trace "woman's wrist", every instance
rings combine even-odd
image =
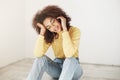
[[[46,31],[40,31],[40,35],[44,36],[45,32]]]
[[[40,35],[44,36],[44,33],[40,33]]]
[[[65,27],[64,26],[63,31],[67,31],[67,28]]]

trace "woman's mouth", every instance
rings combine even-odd
[[[57,25],[55,28],[55,31],[59,31],[59,27]]]

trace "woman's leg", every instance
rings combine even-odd
[[[81,77],[83,73],[83,69],[81,68],[80,63],[74,73],[72,80],[79,80]]]
[[[79,65],[79,63],[77,59],[73,57],[69,58],[66,58],[63,64],[63,66],[61,74],[59,80],[72,80],[75,72]]]
[[[44,55],[45,56],[39,57],[41,58],[36,58],[33,64],[33,66],[27,78],[27,80],[41,80],[42,77],[44,72],[46,71],[49,75],[50,73],[50,76],[55,77],[59,77],[60,73],[61,73],[61,69],[59,65],[51,60],[50,58]]]

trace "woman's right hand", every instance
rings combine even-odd
[[[41,35],[43,35],[43,37],[46,31],[46,29],[41,23],[37,23],[37,25],[40,29],[41,27],[40,34]]]

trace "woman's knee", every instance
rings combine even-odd
[[[79,78],[81,78],[83,74],[83,70],[81,66],[79,65],[75,71],[73,78],[73,80],[79,80]]]
[[[35,59],[35,63],[36,63],[44,65],[45,63],[46,61],[47,63],[47,59],[48,57],[46,55],[42,55],[44,56],[38,57]]]
[[[71,63],[78,63],[79,61],[74,57],[69,57],[71,58],[66,58],[65,61]]]

